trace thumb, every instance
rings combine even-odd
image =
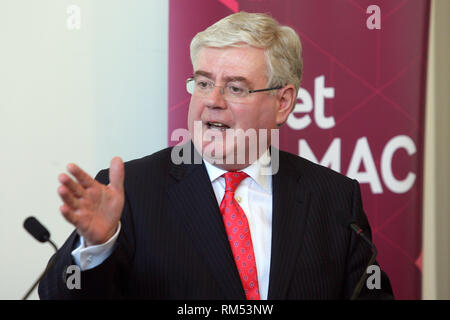
[[[123,189],[124,178],[125,174],[124,169],[124,164],[121,158],[119,157],[115,157],[111,160],[110,164],[109,177],[110,182],[110,186],[118,191],[122,191]]]

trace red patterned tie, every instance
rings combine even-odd
[[[251,236],[248,222],[243,210],[234,198],[235,191],[242,180],[249,176],[243,172],[228,172],[223,175],[226,183],[225,193],[220,206],[220,210],[222,214],[226,231],[240,277],[246,296],[246,300],[260,300],[256,266]]]

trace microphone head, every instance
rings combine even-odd
[[[26,230],[37,240],[41,242],[47,242],[50,238],[50,234],[48,230],[34,217],[29,217],[24,221],[23,225]]]

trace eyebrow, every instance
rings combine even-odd
[[[212,78],[212,74],[208,72],[200,70],[196,71],[195,70],[194,77],[197,76],[203,76],[211,79]]]
[[[251,83],[247,78],[240,76],[225,76],[224,79],[226,83],[234,81],[243,82],[247,84],[249,87],[251,84]],[[212,79],[213,77],[212,73],[201,70],[197,70],[199,71],[195,71],[194,76],[202,76]]]

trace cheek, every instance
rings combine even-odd
[[[261,105],[260,111],[258,117],[260,123],[260,127],[262,128],[266,128],[270,129],[275,128],[277,127],[276,123],[277,123],[276,109],[277,109],[275,102],[271,101],[269,102]]]
[[[276,124],[275,114],[270,106],[261,106],[260,108],[244,109],[240,110],[239,112],[235,112],[235,117],[238,128],[246,129],[255,128],[253,129],[274,128]]]

